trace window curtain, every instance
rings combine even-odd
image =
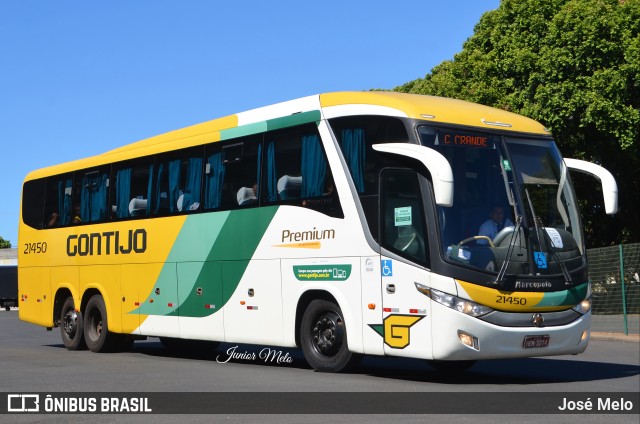
[[[260,199],[260,180],[262,177],[262,144],[258,144],[257,161],[257,172],[255,182],[255,195],[257,199]]]
[[[117,171],[116,178],[116,214],[117,218],[125,218],[129,216],[129,204],[131,200],[131,186],[132,168],[125,168]]]
[[[180,174],[181,160],[173,160],[169,162],[169,207],[170,213],[175,213],[178,211],[177,206],[177,202],[180,195]]]
[[[182,206],[182,211],[187,211],[191,210],[191,206],[195,204],[199,206],[200,202],[202,177],[202,158],[190,158],[188,164],[186,179],[186,183]]]
[[[303,198],[315,197],[323,195],[324,190],[324,186],[326,174],[326,164],[318,135],[310,135],[302,137],[302,158],[301,163],[302,183],[301,194]]]
[[[98,222],[104,220],[106,216],[107,188],[108,175],[104,173],[100,174],[96,174],[90,175],[85,175],[83,178],[80,200],[82,220],[86,222]]]
[[[207,209],[215,209],[220,208],[222,197],[222,189],[224,181],[225,169],[222,162],[222,153],[219,152],[212,155],[207,158],[207,163],[209,166],[209,171],[206,176],[205,183],[205,190],[204,207]]]
[[[153,184],[153,176],[154,166],[152,163],[149,167],[149,175],[148,182],[147,195],[146,216],[150,216],[151,214],[152,206]]]
[[[267,146],[267,193],[267,198],[268,202],[277,202],[277,172],[275,156],[275,145],[273,141],[270,141]]]
[[[154,198],[155,202],[154,213],[156,216],[159,212],[161,207],[162,197],[161,186],[163,175],[164,169],[164,165],[165,164],[161,163],[158,165],[158,169],[156,177],[155,195]]]
[[[365,192],[365,187],[363,173],[363,166],[365,162],[365,144],[364,129],[360,128],[353,129],[344,129],[342,132],[342,150],[356,188],[359,194]]]
[[[58,199],[59,221],[60,225],[66,225],[70,224],[71,218],[71,211],[72,205],[71,201],[72,185],[72,179],[58,181]]]

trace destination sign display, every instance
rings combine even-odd
[[[476,134],[468,132],[456,131],[446,130],[448,131],[439,131],[439,137],[440,145],[449,146],[455,146],[472,148],[493,149],[495,145],[494,137],[489,136],[485,134]]]

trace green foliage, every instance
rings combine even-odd
[[[620,212],[612,219],[604,215],[601,196],[592,179],[574,175],[574,180],[581,203],[589,246],[599,246],[640,240],[640,229],[638,224],[640,183],[640,0],[503,0],[498,9],[484,14],[459,54],[437,66],[425,77],[395,88],[399,91],[459,98],[508,110],[536,119],[551,129],[564,155],[600,163],[613,173],[618,183],[620,198]]]
[[[5,240],[4,238],[0,236],[0,249],[7,248],[11,248],[11,243],[9,240]]]

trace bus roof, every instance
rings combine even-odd
[[[336,92],[310,96],[247,111],[179,129],[145,139],[111,150],[99,155],[41,169],[28,174],[27,180],[134,158],[138,156],[155,154],[166,151],[189,147],[288,126],[297,123],[317,121],[324,115],[332,117],[345,115],[391,115],[426,120],[432,122],[471,126],[487,129],[512,131],[542,135],[549,135],[544,127],[534,120],[506,111],[465,101],[440,97],[381,91],[373,92]]]

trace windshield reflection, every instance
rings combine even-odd
[[[496,274],[497,282],[509,275],[562,276],[566,283],[571,283],[570,271],[580,268],[584,263],[584,250],[576,202],[570,180],[557,148],[551,140],[504,137],[500,134],[466,131],[420,126],[419,131],[421,143],[442,153],[450,162],[454,173],[454,203],[452,207],[438,207],[438,216],[443,256],[450,262]]]

